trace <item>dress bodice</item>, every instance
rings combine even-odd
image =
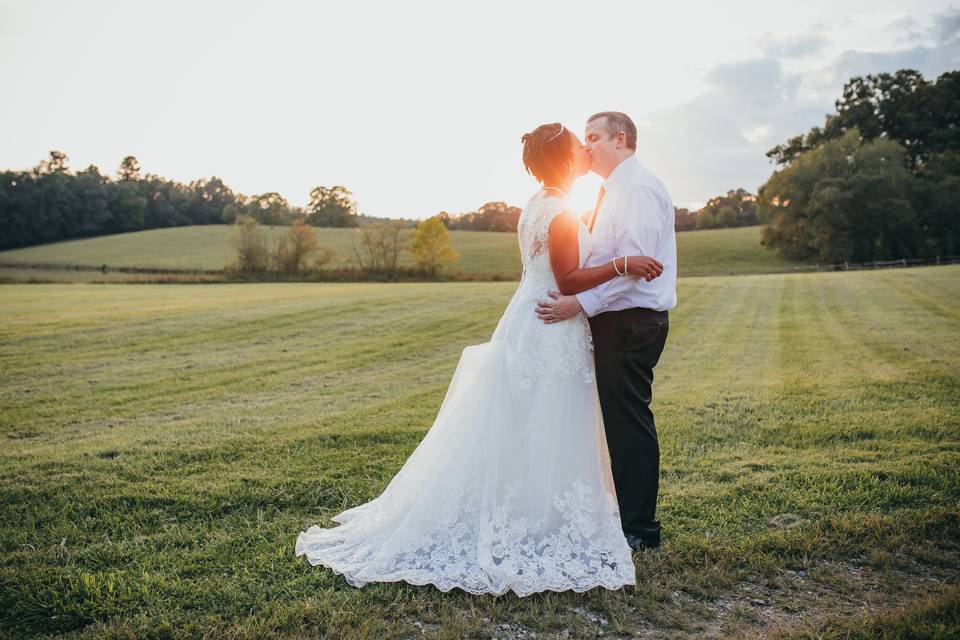
[[[562,322],[546,324],[536,316],[537,302],[549,300],[548,291],[559,289],[549,260],[549,227],[554,217],[566,213],[566,200],[538,193],[531,197],[522,211],[518,223],[518,238],[523,270],[520,283],[492,336],[492,340],[507,340],[511,375],[515,376],[516,388],[529,390],[536,380],[546,382],[554,376],[578,375],[586,384],[594,381],[592,350],[592,338],[587,318],[582,313]],[[579,266],[583,266],[592,248],[592,238],[583,223],[578,221]]]
[[[566,201],[562,198],[551,196],[545,196],[541,191],[531,197],[521,213],[518,225],[518,239],[522,264],[524,273],[523,280],[529,275],[541,281],[555,280],[549,262],[549,227],[555,217],[564,214],[567,210]],[[578,229],[579,267],[583,266],[592,249],[593,240],[585,224],[578,219]]]

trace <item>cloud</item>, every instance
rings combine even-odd
[[[714,67],[707,72],[706,79],[714,90],[738,94],[745,91],[754,91],[760,88],[772,88],[776,90],[780,90],[783,80],[783,74],[780,62],[772,57],[764,57],[742,62],[723,64]]]
[[[942,43],[950,41],[960,36],[960,9],[949,13],[940,15],[935,17],[932,33],[936,39],[936,42]]]
[[[947,43],[960,36],[960,9],[951,9],[950,11],[932,16],[930,24],[925,26],[911,18],[903,20],[904,31],[910,30],[903,39],[908,42],[931,45]],[[900,26],[895,23],[891,27]]]
[[[821,24],[800,37],[779,41],[768,37],[759,57],[715,66],[705,72],[706,92],[675,108],[650,115],[638,124],[640,158],[662,177],[672,193],[678,195],[676,206],[695,206],[713,196],[740,187],[753,191],[768,178],[773,169],[764,152],[793,136],[823,124],[826,114],[831,112],[845,82],[853,76],[895,71],[904,68],[916,69],[930,79],[960,66],[960,11],[937,16],[920,32],[912,18],[899,21],[898,27],[911,35],[913,46],[887,51],[843,50],[829,58],[825,53],[830,46]],[[809,58],[806,65],[796,66],[796,59]]]
[[[769,56],[781,59],[797,59],[811,56],[821,52],[830,42],[825,34],[825,26],[818,24],[809,29],[806,34],[796,37],[784,39],[777,38],[768,32],[761,41],[764,53]]]
[[[833,84],[841,84],[852,77],[886,72],[891,73],[900,69],[916,69],[929,79],[933,79],[945,72],[960,67],[960,40],[955,40],[946,46],[933,48],[925,47],[915,47],[904,51],[880,52],[845,51],[828,67],[824,69],[825,77],[829,77]]]
[[[833,91],[838,96],[844,83],[854,76],[864,76],[869,74],[892,73],[900,69],[915,69],[929,79],[933,79],[945,72],[960,68],[960,11],[934,16],[932,24],[922,31],[914,31],[910,41],[923,43],[907,48],[885,51],[844,50],[814,73],[807,74],[805,88],[812,93],[825,95]]]
[[[639,130],[641,158],[662,174],[672,193],[683,194],[677,206],[693,206],[730,189],[742,187],[754,192],[773,169],[764,153],[787,136],[808,129],[811,122],[821,121],[827,110],[821,101],[804,99],[800,93],[801,75],[786,72],[777,57],[766,56],[736,63],[718,65],[705,74],[709,89],[698,97],[676,108],[652,115]]]
[[[886,30],[896,33],[896,41],[908,44],[914,44],[918,42],[925,42],[926,35],[922,29],[920,23],[911,14],[900,18],[887,25]]]

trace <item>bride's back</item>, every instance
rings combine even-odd
[[[547,252],[549,245],[549,225],[553,218],[561,212],[565,204],[563,198],[544,195],[542,191],[538,191],[527,202],[520,215],[517,228],[522,263],[525,269],[537,257]]]
[[[531,278],[535,279],[537,285],[546,285],[555,289],[556,281],[550,265],[549,254],[549,228],[552,221],[557,215],[562,215],[568,207],[564,198],[544,195],[542,191],[538,191],[528,201],[521,213],[518,223],[518,240],[523,270],[522,283]],[[582,267],[591,248],[591,236],[584,225],[578,221],[579,265]]]

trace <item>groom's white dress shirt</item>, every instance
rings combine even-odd
[[[677,260],[674,210],[672,201],[662,182],[640,163],[635,154],[622,161],[603,182],[604,194],[597,212],[592,233],[593,247],[583,267],[594,267],[608,262],[617,255],[646,255],[654,258],[663,264],[663,274],[649,282],[638,276],[618,276],[589,290],[575,294],[586,315],[592,317],[601,312],[640,307],[663,311],[676,307],[676,286]]]

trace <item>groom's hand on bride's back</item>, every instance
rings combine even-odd
[[[558,322],[569,319],[581,312],[582,308],[576,296],[570,295],[564,295],[560,292],[555,290],[548,291],[549,300],[538,302],[536,311],[538,318],[548,324]]]

